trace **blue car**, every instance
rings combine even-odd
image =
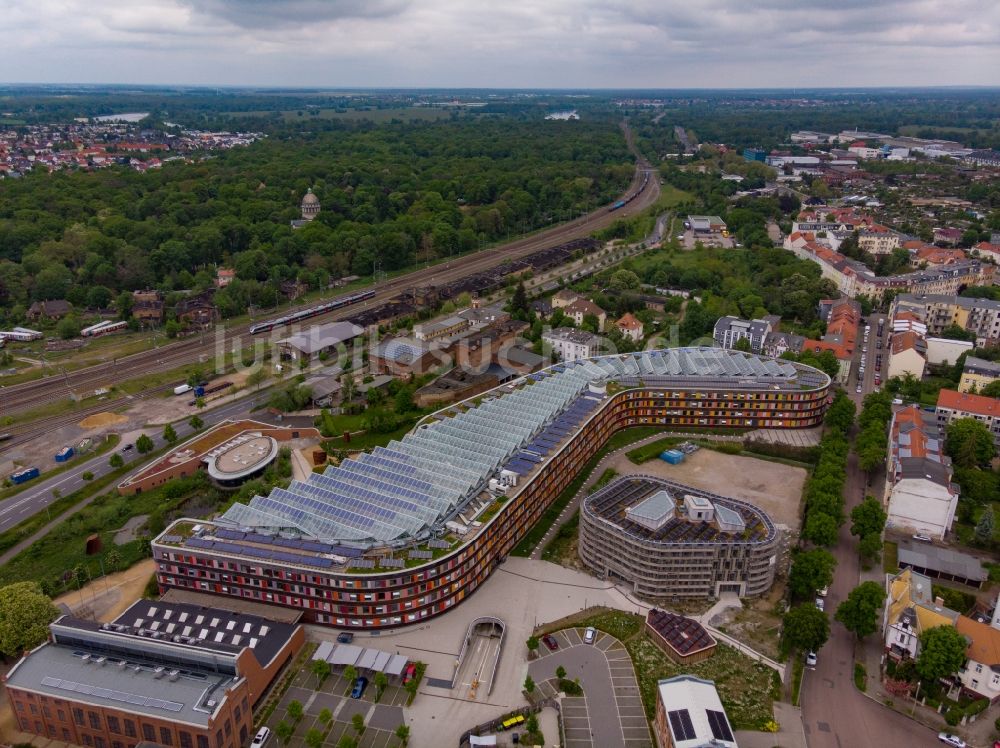
[[[368,679],[362,676],[357,678],[351,693],[351,698],[356,699],[360,699],[362,696],[364,691],[368,684]]]

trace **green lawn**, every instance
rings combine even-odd
[[[731,723],[735,729],[762,730],[773,718],[773,702],[780,688],[778,674],[770,668],[723,644],[719,644],[714,655],[709,659],[693,664],[679,665],[671,661],[647,635],[644,628],[644,617],[620,611],[606,611],[573,624],[580,627],[592,626],[617,638],[623,642],[631,657],[637,676],[647,718],[654,720],[657,686],[658,680],[683,674],[689,674],[714,681]]]

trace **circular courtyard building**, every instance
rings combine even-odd
[[[773,583],[781,536],[766,513],[744,501],[720,496],[699,489],[650,476],[634,476],[617,479],[584,500],[581,512],[579,552],[583,562],[599,576],[628,584],[638,596],[655,599],[684,598],[717,598],[723,593],[735,593],[741,597],[765,594]]]
[[[208,473],[214,484],[221,488],[235,488],[252,479],[262,475],[269,465],[273,463],[278,454],[278,443],[273,437],[257,434],[242,434],[207,453],[203,459],[207,467]]]

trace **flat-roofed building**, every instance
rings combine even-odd
[[[636,594],[651,598],[714,598],[728,591],[745,597],[765,594],[773,582],[781,536],[765,512],[749,504],[657,478],[644,476],[617,479],[584,500],[581,510],[579,552],[584,564],[600,577],[629,583]]]
[[[718,216],[694,215],[689,215],[688,220],[691,230],[697,233],[710,233],[714,234],[724,232],[727,227],[725,222]]]
[[[737,742],[713,681],[701,679],[690,674],[658,680],[654,728],[660,748],[737,748]]]
[[[63,616],[50,625],[51,640],[26,655],[7,673],[6,688],[20,731],[86,747],[124,748],[142,742],[185,748],[244,748],[252,737],[253,708],[285,665],[291,661],[304,643],[304,630],[297,622],[261,616],[262,605],[244,604],[243,611],[191,603],[139,600],[112,622],[103,623]]]
[[[417,340],[425,342],[451,336],[459,333],[470,326],[470,321],[457,314],[449,317],[420,324],[414,326],[413,330],[414,336]]]
[[[602,342],[600,336],[586,331],[573,328],[557,328],[543,333],[542,338],[563,361],[573,361],[593,357],[599,352]]]
[[[363,328],[350,322],[340,321],[321,325],[315,325],[301,332],[279,341],[278,345],[281,355],[292,360],[300,360],[311,361],[315,356],[335,354],[341,351],[346,351],[345,345],[363,333]]]

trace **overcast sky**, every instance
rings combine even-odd
[[[1000,2],[993,0],[539,0],[5,0],[0,5],[0,78],[8,82],[61,82],[301,86],[502,87],[726,87],[1000,85]]]

